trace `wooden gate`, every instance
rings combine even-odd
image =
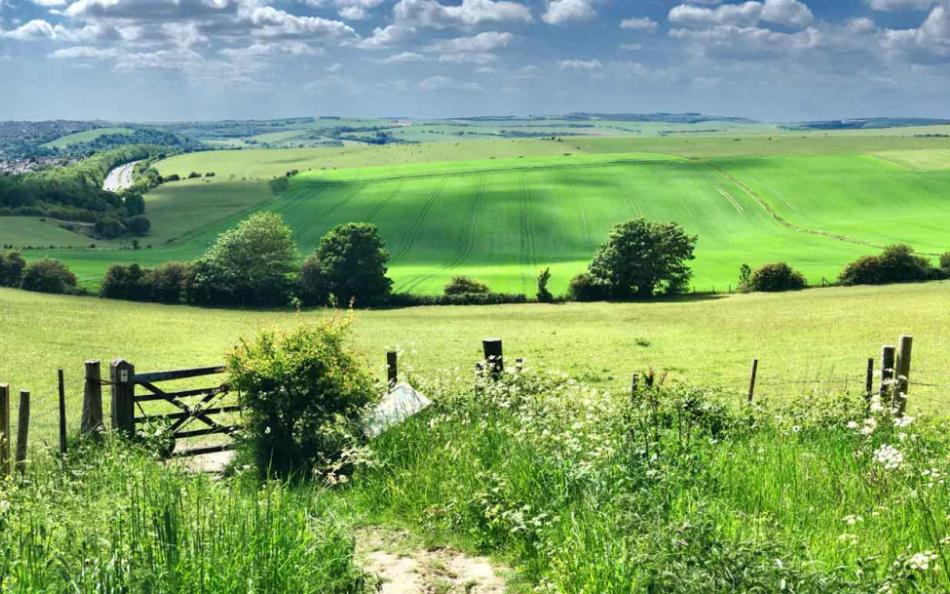
[[[241,428],[238,424],[227,425],[215,419],[215,415],[224,415],[241,411],[241,405],[229,401],[230,390],[226,383],[205,387],[180,390],[164,390],[157,385],[164,382],[219,375],[226,371],[223,366],[142,373],[136,373],[134,365],[120,358],[112,362],[110,369],[110,382],[112,386],[112,401],[113,427],[131,436],[135,436],[137,426],[154,422],[164,422],[175,444],[174,456],[192,456],[223,451],[233,448],[233,442],[205,445],[178,450],[179,441],[214,435],[231,435]],[[171,405],[170,412],[147,413],[143,404],[161,402]]]

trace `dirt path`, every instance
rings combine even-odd
[[[482,557],[471,557],[450,548],[418,549],[406,533],[399,531],[373,528],[359,531],[357,535],[357,558],[365,571],[377,577],[378,581],[377,591],[383,594],[503,594],[507,591],[505,579],[501,576],[508,571],[497,567],[489,559]]]

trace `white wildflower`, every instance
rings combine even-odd
[[[910,425],[913,421],[915,417],[909,416],[903,416],[894,419],[894,423],[895,427],[906,427]]]
[[[888,444],[884,444],[875,451],[873,457],[874,461],[880,464],[887,470],[895,470],[901,467],[904,461],[902,453],[896,448]]]
[[[937,559],[937,555],[931,551],[925,551],[914,554],[908,561],[907,565],[910,569],[918,571],[926,571],[930,569],[931,563]]]
[[[877,420],[872,417],[865,420],[862,426],[859,431],[862,435],[870,435],[874,432],[877,427]]]
[[[846,515],[842,520],[845,524],[851,526],[863,521],[863,518],[859,515]]]

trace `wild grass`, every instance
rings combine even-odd
[[[365,578],[353,563],[353,540],[346,526],[308,490],[291,488],[278,482],[262,484],[237,478],[221,481],[162,464],[144,451],[110,438],[104,445],[85,444],[63,462],[49,454],[36,454],[30,461],[27,474],[0,481],[0,592],[276,592],[348,593],[361,591]]]
[[[480,378],[473,392],[459,392],[454,383],[426,385],[439,408],[370,445],[367,469],[357,473],[345,501],[379,520],[406,524],[438,539],[453,539],[477,551],[508,557],[541,592],[943,592],[950,586],[947,507],[950,496],[943,478],[948,470],[946,422],[894,417],[876,404],[868,413],[862,399],[800,400],[787,405],[739,410],[720,401],[714,392],[683,387],[641,391],[633,397],[595,391],[568,379],[525,375],[508,377],[499,384]]]

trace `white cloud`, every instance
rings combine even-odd
[[[845,24],[845,30],[850,33],[855,34],[863,34],[872,32],[876,30],[876,26],[873,20],[867,17],[856,17],[847,20]]]
[[[30,0],[33,4],[44,7],[55,7],[62,6],[66,4],[66,0]]]
[[[936,2],[936,0],[869,0],[869,4],[872,9],[880,11],[891,11],[907,9],[916,10],[926,10],[932,7]]]
[[[474,36],[457,38],[438,41],[430,45],[428,49],[432,51],[448,53],[479,52],[491,52],[508,46],[514,37],[511,33],[504,32],[483,32]]]
[[[425,58],[420,54],[414,52],[406,51],[388,57],[380,61],[385,64],[397,64],[422,61]]]
[[[937,63],[950,58],[950,0],[933,8],[923,23],[917,29],[889,30],[884,31],[881,36],[881,45],[893,56],[899,56],[916,63]]]
[[[307,5],[319,7],[332,6],[336,8],[339,15],[343,18],[350,20],[362,20],[370,17],[372,11],[384,3],[385,0],[305,0]]]
[[[814,16],[810,9],[803,3],[796,0],[767,0],[760,2],[751,0],[738,4],[725,4],[710,8],[684,4],[673,7],[668,16],[670,22],[682,25],[697,26],[710,25],[755,26],[762,21],[785,26],[801,28],[813,22]]]
[[[632,18],[624,19],[621,23],[621,28],[623,29],[647,32],[655,32],[658,26],[657,22],[647,17],[639,17],[637,18]]]
[[[444,76],[433,76],[420,81],[417,86],[419,91],[427,92],[450,91],[480,91],[484,90],[481,84],[474,82],[460,82],[450,77]]]
[[[547,8],[542,17],[543,21],[549,24],[556,25],[565,24],[571,22],[576,22],[589,21],[596,18],[597,14],[592,5],[592,0],[549,0]]]
[[[297,16],[269,6],[253,9],[250,15],[250,22],[259,28],[253,29],[254,34],[266,37],[314,37],[332,39],[355,36],[355,32],[351,27],[340,21],[331,20],[320,17],[302,16]]]
[[[54,27],[47,21],[40,19],[34,19],[12,30],[6,31],[2,33],[2,37],[19,41],[37,41],[55,39],[57,34]]]
[[[532,21],[530,10],[524,5],[517,2],[498,0],[463,0],[459,6],[443,5],[436,0],[399,0],[393,10],[395,24],[438,28],[453,27],[473,27],[491,23],[523,23]]]
[[[603,64],[597,59],[587,60],[571,59],[559,61],[559,69],[566,70],[595,71],[603,68]]]

